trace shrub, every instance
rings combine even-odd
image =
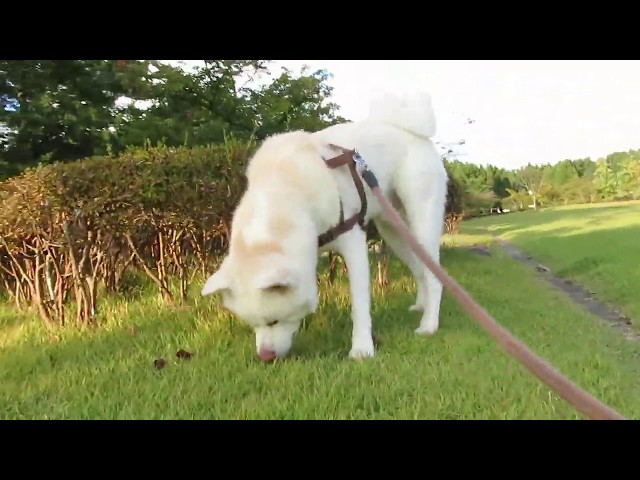
[[[115,158],[95,157],[71,163],[60,163],[29,170],[0,184],[0,268],[4,286],[19,308],[29,305],[37,307],[41,317],[49,327],[65,321],[65,304],[70,291],[74,293],[77,322],[86,324],[96,317],[100,283],[108,291],[117,292],[123,275],[131,266],[139,267],[154,282],[165,299],[173,299],[169,279],[174,275],[179,281],[180,298],[185,299],[190,276],[199,270],[204,276],[217,252],[226,245],[232,213],[245,187],[244,167],[254,145],[231,142],[221,146],[194,148],[157,148],[133,150]]]
[[[448,171],[449,181],[447,187],[447,202],[445,210],[444,229],[445,233],[450,234],[455,234],[464,216],[464,210],[465,192],[464,185]]]

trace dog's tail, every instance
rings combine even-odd
[[[434,136],[436,132],[436,122],[430,95],[424,92],[420,92],[413,94],[407,94],[403,96],[392,94],[387,94],[380,97],[371,102],[369,112],[369,118],[373,120],[380,121],[408,131],[417,136],[430,138]]]

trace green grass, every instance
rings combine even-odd
[[[554,275],[579,282],[597,294],[598,298],[618,306],[630,317],[640,321],[640,297],[637,292],[640,281],[640,202],[631,202],[596,204],[553,208],[474,219],[464,224],[460,232],[478,237],[491,235],[507,240],[517,245],[520,249],[551,268]],[[513,284],[515,279],[508,281]]]
[[[412,333],[418,322],[418,314],[407,312],[414,299],[414,290],[406,269],[394,262],[390,274],[393,284],[387,291],[374,290],[373,311],[375,333],[381,342],[375,358],[359,362],[348,359],[351,326],[347,280],[341,275],[338,284],[330,288],[323,279],[320,311],[308,320],[297,338],[292,359],[264,365],[255,358],[253,334],[221,309],[216,300],[199,298],[194,284],[189,306],[164,308],[153,295],[144,294],[135,301],[111,300],[102,308],[103,325],[80,333],[70,328],[59,333],[59,341],[51,341],[38,321],[17,316],[8,306],[0,311],[0,419],[562,419],[583,418],[521,365],[509,356],[445,294],[439,332],[431,338],[421,338]],[[484,257],[450,245],[443,252],[443,263],[448,272],[472,294],[498,321],[575,382],[628,417],[640,419],[640,344],[625,340],[619,333],[587,314],[526,269],[494,249],[492,257]],[[182,348],[195,354],[191,360],[179,361],[174,354]],[[167,360],[166,368],[156,371],[152,362],[160,356]],[[458,243],[476,242],[480,237],[465,235],[454,240]]]

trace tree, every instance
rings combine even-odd
[[[28,166],[55,161],[71,161],[95,155],[116,154],[128,148],[147,144],[173,146],[199,146],[222,143],[229,134],[239,139],[262,138],[277,132],[295,129],[315,130],[346,120],[337,114],[338,106],[331,101],[332,88],[327,84],[330,74],[322,69],[313,73],[304,68],[298,76],[286,70],[264,86],[256,86],[255,80],[262,75],[270,76],[267,60],[204,60],[204,66],[192,72],[154,60],[122,61],[92,60],[88,61],[0,61],[0,100],[5,109],[0,114],[0,125],[5,122],[12,137],[2,134],[3,149],[0,153],[0,177],[15,175]],[[17,102],[19,108],[5,108]]]
[[[621,184],[620,186],[622,195],[626,196],[630,196],[634,199],[640,198],[640,158],[635,158],[631,156],[629,158],[625,159],[621,166]]]
[[[105,136],[110,134],[108,129],[112,124],[114,102],[125,93],[135,96],[140,86],[118,70],[112,61],[102,60],[22,60],[18,61],[0,61],[0,96],[16,99],[19,105],[17,111],[2,110],[0,118],[13,133],[2,153],[3,159],[9,167],[10,173],[16,173],[26,166],[33,165],[41,161],[74,160],[92,155],[103,150],[105,146]]]
[[[607,158],[600,158],[596,163],[596,168],[594,172],[594,185],[596,188],[598,193],[605,198],[614,196],[618,188],[616,175]]]
[[[299,75],[295,77],[290,70],[286,69],[270,84],[252,93],[250,99],[256,123],[256,138],[261,139],[278,132],[297,130],[316,131],[331,125],[347,121],[337,114],[339,106],[330,100],[333,88],[327,84],[330,74],[325,70],[319,70],[308,74],[308,67],[304,67]]]
[[[533,202],[533,208],[537,210],[539,192],[544,183],[543,169],[529,164],[527,166],[519,169],[516,174],[517,180],[531,197]]]

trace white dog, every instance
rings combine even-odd
[[[231,229],[230,249],[219,269],[204,284],[202,296],[221,292],[224,306],[254,329],[258,356],[264,361],[286,356],[303,317],[316,312],[318,297],[316,270],[319,252],[331,249],[342,255],[348,270],[352,307],[353,330],[350,358],[372,357],[374,353],[370,307],[370,272],[365,230],[358,224],[320,245],[319,236],[360,211],[363,206],[348,165],[330,169],[325,162],[344,153],[340,148],[356,149],[378,180],[381,190],[403,217],[416,237],[435,261],[439,262],[448,177],[440,157],[430,139],[435,133],[435,121],[429,94],[404,98],[387,95],[371,105],[369,116],[365,121],[336,125],[314,133],[298,131],[279,134],[266,139],[252,158],[247,169],[248,187],[235,212]],[[418,259],[409,246],[382,215],[379,204],[365,183],[366,196],[366,221],[373,220],[382,238],[413,273],[417,289],[417,300],[410,310],[424,312],[416,333],[431,334],[438,330],[442,285]]]

